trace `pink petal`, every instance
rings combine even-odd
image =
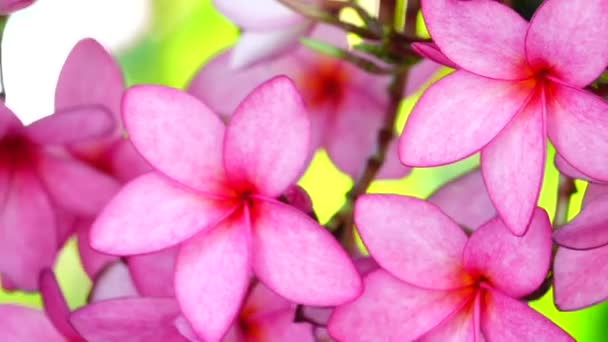
[[[117,260],[116,256],[101,253],[93,249],[90,244],[90,228],[94,221],[87,219],[79,219],[76,224],[77,228],[76,228],[78,251],[83,269],[91,279],[94,279],[98,273],[111,263]]]
[[[523,79],[531,74],[525,58],[525,38],[527,26],[527,22],[511,9],[495,1],[470,1],[437,0],[433,1],[422,1],[422,12],[428,29],[434,41],[448,58],[466,70],[488,77],[502,79]]]
[[[589,176],[584,174],[570,164],[562,157],[557,153],[556,154],[554,160],[554,164],[557,169],[563,174],[573,178],[581,179],[593,182],[602,182]]]
[[[513,119],[499,134],[495,139],[481,151],[481,167],[484,180],[493,203],[501,217],[514,234],[521,235],[525,233],[536,206],[544,173],[545,153],[546,149],[545,144],[544,114],[540,103],[534,100],[520,112]]]
[[[368,158],[376,149],[378,132],[382,126],[385,114],[386,101],[379,101],[363,89],[358,89],[354,87],[345,88],[344,98],[331,116],[335,116],[334,122],[325,136],[325,147],[329,156],[334,164],[342,171],[354,178],[359,177]],[[327,116],[324,120],[330,120]],[[396,155],[391,156],[396,159]]]
[[[550,266],[552,244],[551,237],[551,225],[548,217],[544,210],[537,208],[534,213],[530,226],[526,234],[520,237],[513,235],[499,217],[494,218],[473,232],[467,243],[463,255],[465,268],[471,273],[481,275],[488,279],[492,286],[515,298],[520,298],[536,290],[544,281]]]
[[[586,204],[582,211],[572,220],[563,226],[554,233],[554,239],[559,245],[573,249],[588,249],[600,247],[608,244],[608,196],[604,195]]]
[[[0,3],[0,14],[5,16],[10,14],[13,12],[26,7],[30,6],[34,1],[35,0],[1,0]]]
[[[310,218],[297,209],[276,202],[256,201],[252,212],[254,253],[253,264],[256,276],[267,286],[282,296],[294,302],[309,305],[321,306],[341,304],[358,296],[361,291],[361,280],[347,254],[327,231]],[[292,272],[295,268],[299,272]]]
[[[94,249],[111,254],[122,255],[128,255],[152,252],[174,245],[192,236],[198,232],[211,228],[234,209],[230,206],[214,199],[210,199],[192,192],[156,173],[152,172],[139,177],[125,186],[98,216],[91,229],[91,244]]]
[[[204,340],[215,341],[220,340],[228,330],[239,311],[244,296],[250,280],[250,238],[245,215],[238,215],[225,220],[218,226],[212,230],[198,235],[182,246],[176,263],[175,286],[176,295],[183,313],[199,336]]]
[[[560,341],[575,341],[568,334],[544,316],[530,308],[525,304],[502,294],[499,291],[491,290],[484,294],[484,299],[482,304],[481,323],[482,332],[487,340],[500,342],[523,341],[551,342]]]
[[[2,179],[4,192],[0,214],[0,271],[3,279],[21,289],[31,291],[38,289],[38,275],[42,269],[52,267],[58,249],[56,225],[54,210],[49,199],[36,175],[28,170],[12,170],[13,174],[9,184],[8,179]],[[3,169],[2,174],[10,170]]]
[[[439,342],[446,341],[478,341],[480,333],[478,323],[476,326],[474,318],[475,311],[480,309],[478,304],[479,302],[475,300],[477,295],[469,300],[464,306],[445,319],[437,326],[420,338],[419,341],[424,342],[428,342],[435,341]]]
[[[294,312],[280,312],[257,321],[255,325],[255,333],[247,337],[251,338],[256,338],[260,341],[269,342],[281,342],[285,341],[296,342],[312,342],[316,341],[313,334],[313,325],[306,323],[294,323]]]
[[[166,298],[123,298],[94,303],[78,309],[70,316],[70,321],[76,330],[88,341],[156,341],[160,342],[167,341],[187,341],[172,324],[179,314],[179,309],[175,300]]]
[[[282,194],[281,199],[285,203],[296,208],[310,216],[315,215],[312,200],[309,195],[304,188],[298,185],[292,185]]]
[[[120,184],[113,178],[81,162],[63,157],[55,156],[49,153],[45,153],[41,157],[38,167],[38,171],[45,186],[52,198],[58,205],[72,213],[89,217],[95,217],[99,212],[119,190]]]
[[[603,197],[608,194],[608,185],[606,184],[589,183],[585,191],[582,203],[582,208],[584,208],[590,203]]]
[[[3,101],[0,101],[0,137],[3,138],[8,134],[12,134],[16,133],[21,134],[23,129],[23,125],[17,116],[5,105]]]
[[[417,42],[411,44],[412,49],[417,53],[424,57],[428,58],[428,60],[424,60],[416,65],[420,65],[426,62],[431,62],[432,64],[429,63],[429,66],[434,66],[434,72],[436,72],[441,65],[447,66],[455,69],[459,69],[461,68],[457,65],[446,56],[443,53],[435,43],[423,43]],[[416,67],[410,68],[410,78]]]
[[[72,107],[63,110],[34,122],[27,126],[25,130],[26,135],[33,141],[42,144],[67,144],[81,142],[107,136],[112,133],[116,126],[115,120],[105,107],[98,105],[85,105],[83,106]]]
[[[259,316],[271,315],[277,312],[286,311],[294,313],[296,305],[290,302],[259,282],[257,282],[252,287],[246,300],[240,312],[247,318],[253,318]]]
[[[368,275],[365,279],[365,289],[362,295],[354,301],[336,308],[330,319],[328,327],[331,336],[340,341],[409,341],[414,340],[442,322],[447,317],[461,306],[463,302],[468,301],[471,294],[469,288],[455,291],[439,291],[423,289],[410,285],[392,276],[386,272],[379,270]]]
[[[263,62],[295,49],[298,47],[299,40],[302,36],[306,36],[311,31],[312,23],[308,21],[302,21],[291,26],[285,27],[280,30],[266,31],[246,31],[240,35],[239,39],[233,48],[231,56],[230,65],[233,69],[242,69],[253,66],[258,63]]]
[[[55,92],[55,109],[60,110],[67,109],[75,106],[90,105],[94,104],[106,107],[119,122],[120,105],[124,87],[124,82],[120,68],[113,58],[100,43],[93,39],[87,38],[79,41],[73,48],[67,58],[61,70]]]
[[[222,147],[224,136],[224,123],[202,103],[193,97],[176,89],[152,85],[143,85],[130,88],[125,94],[122,105],[123,119],[133,145],[151,165],[161,172],[183,184],[204,192],[217,193],[224,191],[224,169],[222,165]]]
[[[303,20],[301,16],[278,1],[274,0],[257,0],[253,2],[246,0],[213,0],[213,3],[217,9],[231,21],[247,30],[272,30],[283,29],[287,27]]]
[[[608,11],[608,3],[602,0],[574,1],[546,0],[535,13],[530,23],[526,39],[527,58],[530,64],[537,69],[547,68],[552,75],[575,86],[582,87],[593,81],[604,69],[608,63],[608,23],[605,19],[605,15]]]
[[[431,195],[428,199],[429,202],[439,207],[445,213],[458,223],[471,230],[475,229],[488,220],[496,215],[496,211],[487,193],[480,169],[475,169],[445,184]]]
[[[110,151],[110,163],[112,166],[111,174],[121,182],[125,183],[143,174],[152,170],[151,166],[145,160],[137,151],[129,139],[121,139],[113,145]]]
[[[603,247],[583,251],[559,248],[556,255],[553,268],[554,286],[554,297],[555,305],[561,310],[577,310],[602,302],[608,298],[608,265],[608,246],[601,246]]]
[[[404,93],[405,97],[412,95],[420,89],[426,84],[430,82],[433,76],[438,72],[442,65],[440,65],[430,59],[424,59],[410,68]]]
[[[402,280],[414,285],[430,289],[452,289],[468,285],[472,282],[463,271],[461,257],[467,238],[462,229],[432,204],[416,198],[394,195],[366,195],[359,198],[356,203],[354,213],[355,222],[362,239],[369,252],[381,267]]]
[[[94,280],[92,289],[88,297],[88,301],[89,303],[102,301],[112,299],[130,297],[140,297],[140,295],[136,289],[128,269],[124,262],[119,260],[106,266],[97,276]]]
[[[426,90],[413,109],[405,126],[400,143],[400,158],[404,164],[412,166],[432,166],[444,164],[462,159],[474,153],[490,142],[507,124],[518,111],[531,92],[525,83],[492,80],[463,71],[457,71],[436,82]]]
[[[0,304],[0,340],[5,341],[22,341],[26,342],[31,341],[60,342],[64,342],[65,338],[58,332],[43,312],[39,310],[11,304]]]
[[[69,323],[70,310],[66,302],[62,292],[53,273],[49,268],[41,272],[40,279],[40,291],[44,305],[44,310],[48,318],[59,332],[70,341],[79,341],[81,340],[80,336]]]
[[[591,177],[605,181],[608,180],[608,138],[607,132],[608,128],[608,103],[600,98],[585,91],[563,86],[554,85],[547,95],[547,127],[549,136],[557,151],[566,161],[578,170]]]
[[[224,161],[229,179],[246,190],[252,190],[270,197],[275,197],[279,195],[300,176],[310,153],[310,122],[302,100],[293,83],[288,78],[280,76],[272,79],[259,86],[239,105],[227,128],[224,149]]]
[[[174,288],[173,276],[175,272],[175,264],[179,248],[173,247],[156,252],[147,254],[135,255],[128,258],[128,264],[130,273],[137,288],[142,296],[163,297],[175,297]]]

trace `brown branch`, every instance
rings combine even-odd
[[[553,223],[554,228],[565,224],[567,220],[567,216],[571,198],[571,196],[577,192],[573,179],[567,176],[560,174],[559,178],[557,200]]]

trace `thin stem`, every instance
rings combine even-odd
[[[4,33],[6,25],[8,18],[8,16],[0,16],[0,88],[1,86],[0,95],[0,100],[4,102],[6,97],[6,92],[5,88],[4,75],[2,59],[2,49]]]
[[[560,174],[559,180],[556,209],[553,221],[553,226],[556,227],[560,226],[566,223],[570,202],[571,196],[577,192],[573,179],[567,176]]]

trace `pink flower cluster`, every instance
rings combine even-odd
[[[439,166],[480,152],[480,167],[450,182],[425,199],[389,194],[355,194],[346,212],[353,220],[366,252],[345,250],[339,230],[330,231],[318,222],[311,199],[297,184],[318,149],[325,149],[336,167],[356,180],[367,172],[389,116],[391,75],[371,74],[349,59],[321,55],[296,45],[301,36],[324,41],[348,52],[345,32],[293,11],[278,0],[250,1],[214,0],[216,7],[244,31],[235,46],[218,54],[200,68],[184,91],[159,85],[136,85],[125,89],[122,72],[110,54],[92,38],[80,41],[68,56],[57,82],[54,113],[25,127],[6,105],[0,104],[0,270],[3,289],[41,292],[43,310],[0,304],[0,341],[534,341],[573,341],[571,336],[525,302],[552,283],[555,303],[560,310],[577,310],[608,299],[608,103],[589,87],[608,67],[608,0],[545,0],[529,22],[501,2],[492,0],[421,0],[421,11],[433,41],[413,43],[409,49],[427,58],[411,69],[401,98],[413,93],[442,64],[456,70],[428,87],[416,104],[398,140],[390,138],[373,178],[403,178],[411,167]],[[569,222],[552,222],[537,202],[544,173],[547,137],[557,150],[556,164],[563,175],[590,181],[580,214]],[[93,282],[87,305],[70,311],[51,269],[59,251],[70,236],[76,236],[82,266]],[[0,0],[0,12],[5,15],[32,2]],[[324,0],[299,2],[323,10]]]

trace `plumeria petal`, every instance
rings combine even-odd
[[[608,184],[589,183],[585,191],[582,203],[582,208],[584,208],[590,203],[603,197],[608,194]]]
[[[58,332],[43,312],[35,309],[11,304],[0,304],[0,340],[5,341],[34,341],[57,342],[64,342],[65,338]]]
[[[569,176],[573,178],[582,179],[593,182],[602,182],[589,176],[584,174],[577,169],[569,163],[561,156],[557,152],[554,159],[554,164],[557,169],[563,174]]]
[[[49,268],[41,272],[40,279],[40,291],[43,303],[44,303],[44,310],[48,318],[59,332],[70,341],[81,341],[80,336],[69,323],[70,310],[67,304],[55,277],[53,273]]]
[[[203,340],[218,341],[227,332],[238,312],[250,279],[250,257],[249,228],[244,215],[238,215],[224,221],[214,229],[196,236],[181,247],[176,264],[175,283],[176,296],[184,315],[192,325],[194,330]]]
[[[231,56],[230,65],[233,69],[242,69],[253,66],[257,63],[276,57],[297,47],[300,37],[304,36],[311,30],[312,22],[303,21],[279,30],[265,31],[246,31],[242,33],[233,49]]]
[[[33,291],[38,288],[38,274],[42,269],[52,267],[58,248],[56,226],[56,218],[51,203],[38,178],[30,170],[13,170],[13,175],[4,191],[0,213],[0,269],[3,279],[21,289]],[[2,172],[8,172],[5,168]]]
[[[423,59],[418,63],[411,67],[408,73],[408,77],[406,86],[404,92],[404,96],[409,96],[413,94],[422,88],[425,84],[429,83],[434,75],[438,72],[441,67],[441,65],[429,59]]]
[[[48,154],[43,154],[38,164],[38,170],[46,188],[55,202],[72,213],[90,217],[94,217],[108,202],[117,192],[121,185],[113,178],[81,162],[75,160]]]
[[[559,245],[573,249],[588,249],[600,247],[608,244],[608,196],[604,195],[585,205],[584,209],[572,220],[555,232],[554,239]]]
[[[100,43],[93,39],[87,38],[81,40],[73,47],[64,64],[60,73],[55,92],[55,109],[62,110],[77,106],[96,104],[105,106],[118,119],[121,99],[124,88],[124,82],[120,68],[113,58]]]
[[[11,14],[13,12],[26,7],[30,6],[34,1],[35,0],[1,0],[0,3],[0,14],[4,16]]]
[[[284,312],[276,313],[272,316],[268,316],[256,322],[256,331],[254,336],[261,341],[276,342],[290,341],[297,342],[314,342],[313,327],[308,323],[298,323],[294,322],[294,313],[293,312]]]
[[[88,341],[152,341],[156,342],[169,341],[187,341],[172,324],[179,314],[179,308],[175,300],[167,298],[122,298],[93,303],[78,309],[70,317],[70,322],[79,333]]]
[[[474,318],[475,310],[479,310],[479,308],[476,304],[475,297],[473,297],[461,308],[445,319],[437,326],[420,338],[419,341],[424,342],[428,342],[435,341],[439,342],[446,341],[471,341],[476,342],[479,335],[480,334],[478,325],[476,326]]]
[[[35,142],[42,144],[69,144],[107,136],[115,129],[116,123],[112,115],[105,107],[98,105],[85,105],[83,106],[71,107],[58,112],[53,115],[47,116],[33,123],[26,127],[25,132],[29,138]]]
[[[106,266],[103,270],[99,272],[97,276],[94,280],[93,286],[89,295],[88,300],[89,303],[118,298],[140,297],[140,295],[134,285],[128,267],[120,260]]]
[[[409,341],[414,340],[436,326],[460,306],[463,301],[467,301],[472,292],[468,289],[452,291],[439,291],[423,289],[405,283],[382,270],[378,270],[368,275],[365,279],[365,289],[362,295],[354,301],[336,308],[330,319],[328,327],[331,336],[340,341],[375,341],[379,340],[396,341]]]
[[[526,39],[526,50],[528,60],[531,66],[537,69],[547,68],[552,75],[575,86],[582,87],[594,80],[605,68],[608,63],[608,22],[603,15],[608,12],[608,3],[604,0],[591,0],[582,2],[572,1],[546,0],[535,13],[530,23]]]
[[[253,191],[272,197],[278,196],[301,175],[310,152],[310,122],[302,100],[293,83],[288,78],[280,76],[272,79],[259,86],[238,107],[227,128],[224,149],[224,160],[228,177],[237,184],[246,187],[254,187]]]
[[[210,199],[192,192],[164,177],[152,172],[139,177],[125,186],[98,216],[91,230],[91,244],[94,249],[115,255],[128,255],[145,253],[159,250],[176,244],[192,236],[196,233],[210,228],[232,211],[232,207],[214,199]]]
[[[3,101],[0,101],[0,137],[4,137],[7,134],[12,133],[19,132],[23,129],[23,125],[17,116],[5,105]]]
[[[464,274],[460,260],[467,238],[462,229],[435,206],[417,198],[394,195],[366,195],[359,198],[355,205],[354,216],[356,225],[363,241],[372,256],[380,266],[402,280],[414,285],[431,289],[450,289],[457,288],[470,284],[471,280]]]
[[[113,145],[109,153],[110,154],[111,174],[121,182],[125,183],[143,174],[152,170],[151,166],[145,160],[137,151],[129,139],[121,139]]]
[[[400,142],[400,158],[404,164],[412,166],[434,166],[452,162],[468,156],[482,148],[498,134],[518,111],[529,95],[529,88],[527,83],[501,81],[485,78],[463,71],[456,71],[430,86],[418,101],[406,123]]]
[[[128,264],[130,273],[137,288],[142,296],[163,297],[175,297],[174,286],[172,278],[175,271],[175,264],[178,250],[177,246],[156,252],[147,254],[135,255],[128,258]]]
[[[564,86],[555,85],[547,95],[547,127],[549,136],[557,151],[564,159],[578,170],[591,177],[605,181],[608,180],[608,138],[607,132],[608,128],[608,103],[600,98],[585,91]]]
[[[257,0],[255,3],[247,0],[213,0],[213,3],[219,11],[227,17],[237,25],[248,30],[268,30],[277,29],[292,25],[304,19],[297,13],[279,2],[275,0]]]
[[[77,228],[76,228],[78,251],[83,268],[87,274],[91,279],[95,278],[98,273],[118,258],[115,256],[101,253],[91,247],[90,242],[90,228],[94,221],[87,219],[79,219],[75,224]]]
[[[484,294],[484,298],[482,302],[481,323],[482,332],[487,340],[500,342],[517,341],[536,341],[540,342],[569,341],[575,341],[568,334],[544,316],[530,308],[525,304],[509,297],[495,290],[489,290]]]
[[[377,143],[376,138],[384,120],[386,103],[378,101],[359,89],[353,87],[345,91],[345,98],[335,112],[335,120],[331,128],[331,134],[326,135],[325,144],[328,154],[334,164],[342,171],[354,178],[359,177],[366,160],[372,154]],[[391,157],[397,159],[396,154]]]
[[[464,266],[470,273],[483,275],[491,282],[492,286],[514,298],[520,298],[534,291],[541,285],[545,278],[550,266],[552,244],[551,237],[551,225],[548,217],[544,210],[537,208],[534,213],[530,226],[526,234],[520,237],[513,235],[499,217],[494,218],[476,230],[469,239],[463,254]]]
[[[341,304],[356,297],[361,291],[361,281],[355,268],[345,252],[328,232],[299,210],[280,203],[257,201],[252,211],[254,255],[253,260],[254,270],[259,279],[270,288],[291,301],[304,304],[321,306]],[[298,272],[291,271],[298,268]]]
[[[488,220],[496,215],[496,211],[487,193],[480,169],[475,169],[445,184],[431,195],[427,200],[434,204],[455,221],[460,224],[471,230],[475,229]]]
[[[221,148],[224,137],[224,125],[217,115],[212,112],[202,103],[190,95],[175,89],[151,85],[143,85],[131,88],[125,93],[122,106],[124,123],[135,147],[152,166],[177,181],[201,191],[216,193],[224,192],[224,170],[222,164]]]
[[[556,255],[553,268],[554,286],[554,297],[555,305],[561,310],[577,310],[602,302],[608,298],[608,283],[604,280],[608,278],[608,246],[603,246],[595,249],[581,251],[564,248],[559,248]]]
[[[397,179],[402,178],[406,176],[411,172],[411,168],[405,166],[400,162],[399,157],[399,140],[396,138],[390,142],[386,152],[385,160],[381,168],[377,174],[375,179]]]
[[[515,234],[520,235],[524,234],[532,216],[540,192],[544,171],[546,134],[545,136],[542,106],[538,101],[533,101],[508,124],[491,143],[484,148],[481,153],[481,168],[488,191],[494,205],[509,228]]]
[[[411,44],[412,49],[419,54],[424,57],[428,58],[426,62],[430,62],[434,64],[428,64],[435,66],[435,72],[438,68],[441,65],[447,66],[456,69],[460,69],[457,65],[446,56],[443,53],[435,43],[424,43],[416,42]],[[414,66],[410,71],[410,75],[415,70]],[[423,59],[418,65],[425,63]]]
[[[436,0],[434,1],[422,1],[422,12],[428,29],[434,41],[448,58],[466,70],[488,77],[502,79],[523,79],[531,74],[526,62],[525,51],[525,38],[527,26],[527,22],[514,11],[498,2],[483,0],[466,1],[452,0]]]

